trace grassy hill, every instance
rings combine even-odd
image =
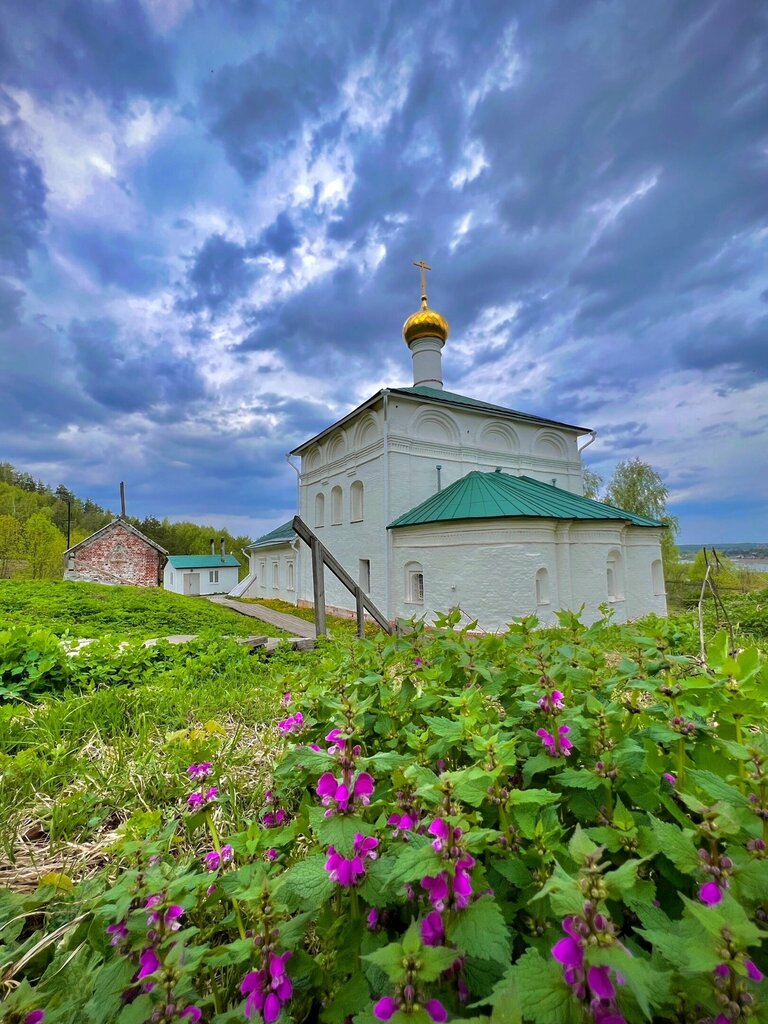
[[[186,597],[157,589],[51,580],[40,581],[0,580],[0,630],[13,625],[42,626],[61,636],[65,634],[76,637],[99,637],[107,633],[144,638],[215,631],[221,635],[251,635],[284,636],[281,631],[264,623],[249,619],[204,599]]]

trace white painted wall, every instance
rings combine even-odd
[[[299,563],[301,559],[298,542],[282,542],[271,546],[249,551],[249,571],[257,577],[243,596],[251,598],[271,598],[278,599],[297,605],[299,594]],[[273,585],[276,577],[278,586]]]
[[[163,585],[166,590],[177,593],[185,594],[184,576],[193,573],[199,573],[200,579],[200,594],[204,595],[228,593],[238,582],[239,571],[238,567],[219,567],[215,569],[204,568],[174,569],[168,562],[164,570]],[[211,582],[210,577],[210,572],[218,572],[218,582]]]
[[[427,525],[396,529],[393,533],[393,589],[398,616],[426,615],[428,622],[436,615],[458,605],[470,619],[477,618],[484,630],[502,629],[514,618],[535,613],[543,625],[556,625],[555,611],[565,608],[576,610],[584,603],[584,621],[589,623],[600,617],[599,605],[606,603],[614,608],[617,623],[652,612],[666,614],[666,597],[653,594],[652,561],[659,556],[659,531],[648,528],[575,522],[564,527],[551,520],[527,520],[511,526],[509,520],[500,519],[446,526]],[[424,571],[424,605],[408,603],[406,591],[406,565],[419,561]],[[620,597],[609,598],[607,571],[609,554],[619,551],[626,571]],[[536,604],[536,573],[544,568],[548,575],[549,602]]]

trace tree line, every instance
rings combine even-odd
[[[0,462],[0,578],[22,577],[31,579],[60,578],[63,574],[63,558],[67,545],[68,529],[70,546],[77,544],[114,519],[116,514],[88,498],[82,499],[62,484],[55,488],[6,462]],[[216,541],[217,551],[221,538],[225,541],[226,549],[244,565],[247,561],[240,550],[251,542],[248,536],[234,536],[228,531],[189,522],[174,522],[149,515],[143,519],[127,516],[125,520],[172,554],[204,554],[208,552],[211,538]]]

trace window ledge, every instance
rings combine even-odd
[[[549,606],[551,605],[551,601],[547,600],[548,601],[542,601],[537,603],[537,607],[544,607]]]

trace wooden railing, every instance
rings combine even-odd
[[[390,635],[395,631],[385,616],[375,605],[368,596],[324,545],[320,539],[303,521],[299,516],[295,516],[292,525],[294,533],[310,547],[312,563],[313,589],[316,635],[327,635],[324,568],[327,567],[355,598],[358,635],[362,638],[365,634],[365,611]]]

